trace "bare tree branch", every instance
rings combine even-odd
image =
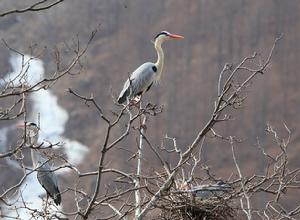
[[[9,10],[5,12],[0,13],[0,17],[2,17],[13,14],[19,14],[27,12],[34,12],[46,10],[64,1],[65,0],[54,0],[56,1],[50,0],[41,0],[27,7],[20,9],[15,9]]]

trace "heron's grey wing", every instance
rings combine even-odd
[[[132,77],[133,78],[132,83],[133,92],[132,93],[133,96],[139,95],[145,92],[150,85],[152,84],[155,77],[155,71],[156,69],[154,64],[152,63],[146,63],[142,65],[139,68],[133,72]]]
[[[61,197],[60,192],[58,186],[57,179],[55,175],[51,170],[51,168],[48,163],[43,164],[38,170],[37,175],[38,180],[43,187],[47,192],[54,200],[57,205],[59,205],[61,202]]]
[[[125,83],[123,88],[120,94],[118,99],[118,103],[122,103],[125,102],[127,97],[130,98],[134,97],[141,94],[145,92],[153,82],[154,78],[155,78],[156,68],[154,64],[155,63],[147,62],[142,65],[133,72],[129,78]]]
[[[201,185],[193,187],[192,187],[190,191],[196,195],[197,197],[206,198],[220,196],[230,191],[231,190],[231,186],[227,184],[221,184],[223,185],[216,184],[212,184],[214,185]]]

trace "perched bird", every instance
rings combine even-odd
[[[179,186],[179,190],[173,191],[173,193],[189,193],[196,197],[199,197],[203,199],[207,199],[213,197],[219,197],[231,191],[232,189],[232,187],[228,184],[224,182],[221,180],[214,184],[196,185],[192,186],[187,183],[186,181]]]
[[[215,184],[204,185],[194,186],[190,188],[191,193],[197,197],[201,197],[201,198],[205,199],[213,197],[219,197],[227,193],[232,190],[232,187],[228,184],[222,181],[220,181]]]
[[[57,179],[53,171],[51,171],[51,167],[48,159],[44,158],[41,154],[38,149],[31,148],[31,154],[33,166],[33,169],[36,169],[37,173],[37,178],[39,182],[46,191],[49,196],[53,199],[56,205],[60,205],[61,201],[61,197],[58,185]],[[29,122],[24,122],[26,123],[18,124],[17,127],[25,129],[26,131],[25,138],[26,136],[26,145],[29,146],[37,147],[38,145],[39,128],[35,123]]]
[[[126,81],[120,94],[117,101],[120,104],[124,103],[127,99],[131,99],[141,95],[148,91],[153,84],[153,83],[157,83],[160,79],[162,72],[164,61],[164,54],[161,46],[164,41],[172,39],[183,39],[183,37],[179,35],[171,34],[167,31],[163,31],[156,35],[154,42],[154,46],[157,52],[158,57],[156,63],[148,62],[144,63],[133,72]]]

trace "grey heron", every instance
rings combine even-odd
[[[61,202],[61,197],[56,176],[55,175],[51,170],[51,166],[48,159],[44,158],[41,154],[38,149],[31,148],[31,154],[33,166],[33,169],[36,169],[37,173],[37,178],[39,182],[46,191],[49,196],[53,199],[56,205],[59,205]],[[25,129],[26,131],[25,138],[26,136],[26,143],[24,143],[28,146],[37,147],[39,132],[39,128],[35,123],[29,122],[24,122],[26,123],[18,124],[17,127]]]
[[[198,185],[190,186],[186,181],[180,185],[179,190],[173,191],[173,193],[191,193],[193,196],[202,198],[203,199],[207,199],[213,197],[219,197],[231,191],[232,191],[232,187],[228,184],[222,181],[219,181],[215,184],[210,184]]]
[[[127,99],[131,99],[141,95],[148,91],[153,84],[159,81],[161,76],[164,63],[164,54],[161,46],[164,41],[172,39],[183,39],[183,36],[172,34],[166,31],[161,31],[154,39],[154,46],[156,50],[157,54],[157,59],[156,63],[147,62],[138,67],[129,77],[125,83],[117,101],[120,104],[124,103]]]

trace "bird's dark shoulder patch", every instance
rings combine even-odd
[[[154,64],[154,66],[152,66],[152,70],[155,72],[157,72],[157,68]]]
[[[153,81],[148,87],[146,91],[146,92],[150,89],[153,84]]]

